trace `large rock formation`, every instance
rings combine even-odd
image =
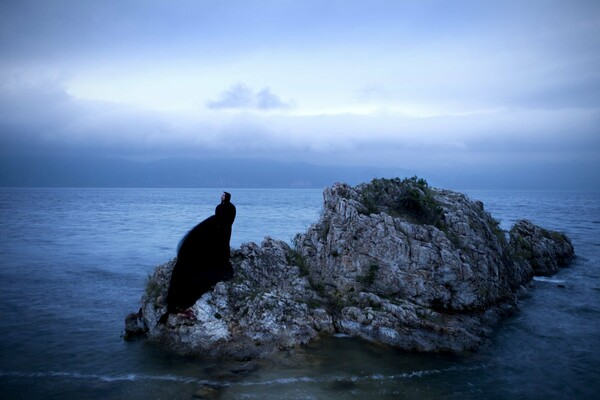
[[[498,318],[514,308],[518,295],[530,281],[534,273],[546,274],[567,263],[574,255],[573,247],[565,235],[538,227],[527,221],[520,221],[510,231],[509,240],[480,202],[473,202],[461,193],[430,188],[424,180],[410,179],[377,180],[354,187],[339,183],[324,191],[324,209],[319,221],[302,234],[296,235],[293,248],[281,241],[266,238],[262,244],[248,243],[231,253],[235,276],[232,280],[217,284],[213,290],[200,298],[193,307],[195,318],[173,314],[165,325],[156,325],[157,320],[165,310],[164,301],[173,261],[158,267],[150,278],[140,311],[126,318],[126,337],[142,334],[151,340],[163,343],[178,352],[241,359],[261,357],[280,349],[286,349],[309,342],[322,334],[343,333],[409,350],[458,352],[476,348]]]

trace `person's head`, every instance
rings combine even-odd
[[[231,196],[231,194],[227,192],[223,192],[222,196],[221,197],[221,201],[224,202],[230,202]]]

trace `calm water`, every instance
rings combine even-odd
[[[541,225],[567,233],[572,238],[578,257],[574,263],[550,279],[536,279],[535,287],[521,303],[519,312],[503,322],[489,342],[476,353],[458,356],[410,354],[348,338],[327,338],[298,351],[294,357],[283,355],[255,364],[216,363],[174,356],[144,342],[125,343],[121,338],[126,314],[137,309],[147,278],[156,265],[173,258],[179,238],[198,221],[213,213],[221,191],[201,189],[0,189],[0,281],[3,289],[0,304],[0,398],[101,399],[190,399],[205,383],[222,384],[221,399],[439,399],[519,399],[584,399],[600,397],[600,193],[468,192],[469,197],[481,200],[506,229],[517,219],[528,218]],[[237,247],[243,242],[261,241],[264,236],[290,241],[294,234],[305,230],[320,215],[322,199],[320,190],[231,190],[239,214],[233,227],[232,246]]]

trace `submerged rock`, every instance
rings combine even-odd
[[[240,359],[260,358],[277,351],[308,343],[322,334],[342,333],[409,350],[458,352],[475,349],[500,317],[515,308],[517,298],[534,275],[552,271],[568,262],[575,254],[567,236],[538,227],[527,221],[519,221],[510,231],[509,240],[480,202],[473,202],[461,193],[430,188],[424,180],[408,179],[377,180],[353,187],[340,183],[324,190],[324,208],[320,219],[305,232],[296,236],[293,248],[281,241],[266,238],[261,245],[248,243],[233,251],[231,258],[235,273],[233,280],[218,283],[213,290],[202,296],[192,308],[194,315],[171,315],[165,325],[155,324],[165,310],[164,299],[174,261],[158,266],[149,280],[139,313],[128,316],[126,327],[131,336],[141,334],[180,353]]]

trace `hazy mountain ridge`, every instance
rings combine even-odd
[[[368,181],[378,176],[407,175],[407,170],[371,167],[323,166],[297,162],[284,162],[254,159],[209,159],[171,158],[145,162],[116,158],[75,156],[67,157],[49,156],[33,157],[5,156],[0,161],[0,186],[5,187],[231,187],[294,188],[321,188],[338,181],[353,183]]]

